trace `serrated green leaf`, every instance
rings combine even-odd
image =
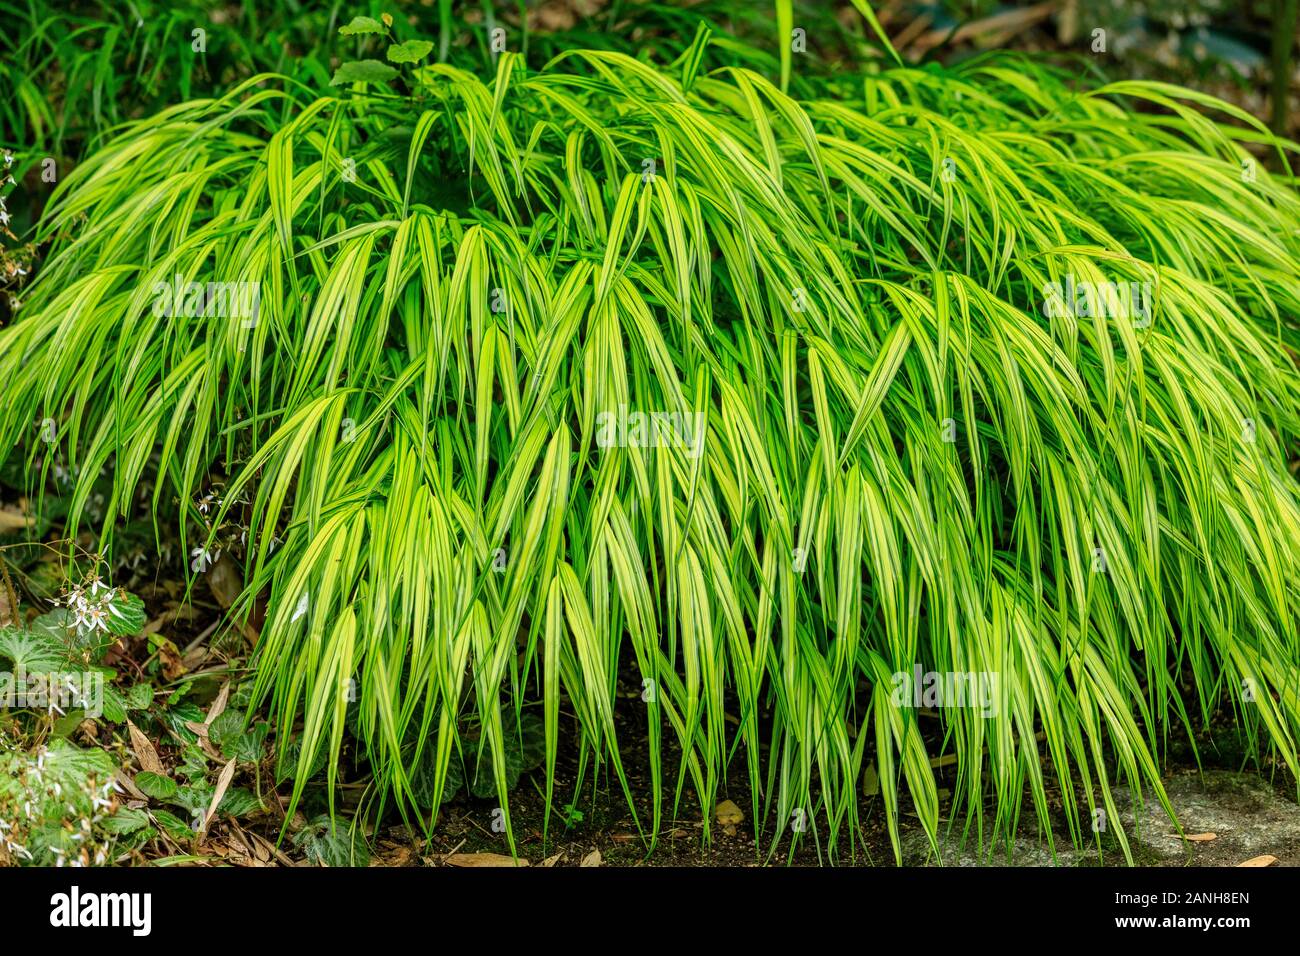
[[[386,64],[372,59],[358,61],[351,61],[340,65],[331,79],[331,85],[338,86],[357,82],[376,83],[387,83],[397,76],[397,71]]]
[[[128,834],[148,825],[149,821],[148,815],[144,810],[121,807],[114,813],[100,821],[100,826],[109,833],[118,834]]]
[[[103,686],[102,703],[102,717],[112,723],[120,724],[125,722],[127,718],[127,701],[115,687],[108,683],[106,678]]]
[[[123,591],[118,591],[109,605],[107,620],[109,633],[119,637],[137,635],[147,622],[147,613],[143,600],[136,595]]]
[[[208,736],[210,741],[220,749],[225,743],[235,739],[244,732],[244,716],[240,713],[227,708],[208,725]]]
[[[387,59],[392,62],[399,63],[412,63],[420,61],[429,54],[433,46],[432,42],[421,40],[409,40],[404,42],[390,45],[387,50]]]
[[[258,811],[264,810],[265,807],[252,792],[243,788],[229,788],[223,796],[218,808],[219,812],[225,813],[236,818],[244,817]]]
[[[191,744],[197,740],[196,734],[185,725],[188,723],[202,723],[206,717],[198,707],[191,703],[185,702],[176,705],[162,712],[158,717],[174,735],[186,743]]]
[[[157,825],[175,840],[188,840],[195,834],[188,823],[169,811],[161,809],[154,809],[150,811],[150,815]]]
[[[178,785],[171,778],[155,772],[147,771],[141,771],[135,775],[134,781],[137,788],[151,798],[161,800],[170,800],[176,797],[178,792]]]
[[[339,34],[345,36],[351,36],[377,34],[384,34],[385,30],[380,22],[370,17],[357,15],[353,17],[350,23],[339,28]]]
[[[46,634],[4,626],[0,631],[0,657],[11,662],[16,670],[20,668],[31,674],[60,670],[68,661],[67,647]]]
[[[255,724],[247,731],[220,745],[223,753],[227,758],[234,759],[242,763],[257,763],[262,759],[265,739],[269,730],[269,725],[265,722],[260,722]]]
[[[151,704],[154,698],[154,688],[148,682],[141,682],[132,686],[126,696],[126,707],[131,710],[140,710],[147,709]]]
[[[294,843],[303,850],[308,859],[318,864],[333,867],[365,867],[369,861],[368,849],[360,832],[355,831],[343,820],[333,821],[327,816],[318,816],[292,838]]]

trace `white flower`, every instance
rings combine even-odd
[[[194,548],[191,553],[192,561],[190,566],[193,573],[199,573],[205,571],[220,555],[220,547],[211,552],[206,551],[202,548]]]
[[[108,633],[108,612],[102,603],[91,605],[83,601],[76,608],[76,612],[74,616],[74,625],[80,634],[99,632]]]
[[[11,167],[14,161],[14,155],[10,150],[6,149],[3,152],[4,164],[6,168]]]

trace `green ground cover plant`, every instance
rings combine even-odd
[[[672,61],[595,48],[567,48],[535,68],[509,48],[474,69],[438,61],[432,47],[332,76],[335,87],[258,74],[221,95],[172,105],[117,131],[58,183],[36,237],[49,251],[15,321],[0,331],[0,456],[22,462],[36,498],[57,464],[75,476],[67,523],[77,529],[96,480],[108,487],[94,526],[108,555],[120,524],[140,511],[183,532],[197,574],[218,557],[212,528],[234,518],[246,529],[240,620],[264,610],[249,707],[262,706],[304,772],[323,755],[332,787],[347,737],[370,774],[368,813],[392,810],[428,833],[452,790],[492,780],[510,840],[509,777],[535,749],[557,819],[554,769],[562,745],[629,791],[612,706],[621,668],[642,683],[653,797],[637,825],[650,846],[688,787],[710,808],[731,761],[744,764],[759,833],[853,847],[863,773],[873,763],[895,847],[905,802],[936,846],[942,829],[932,757],[955,754],[954,825],[981,844],[1012,836],[1029,802],[1049,839],[1058,813],[1079,845],[1096,840],[1096,810],[1118,819],[1114,789],[1125,783],[1163,803],[1161,754],[1228,708],[1258,761],[1298,772],[1300,498],[1291,472],[1299,423],[1300,204],[1288,164],[1296,150],[1242,110],[1185,89],[1145,81],[1092,85],[1010,53],[974,57],[954,66],[885,64],[811,77],[700,28]],[[948,675],[926,707],[904,690],[910,675]],[[223,489],[215,518],[196,511],[214,484]]]

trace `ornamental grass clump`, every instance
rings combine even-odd
[[[186,527],[215,476],[248,525],[243,615],[264,598],[254,692],[305,769],[324,752],[332,785],[346,734],[371,774],[373,803],[431,831],[458,765],[491,777],[509,829],[508,751],[518,748],[522,715],[541,714],[548,808],[562,746],[609,772],[637,812],[613,712],[620,674],[640,685],[653,793],[637,824],[650,842],[689,790],[712,808],[732,760],[744,766],[755,827],[770,841],[811,836],[830,849],[856,839],[864,771],[873,763],[895,851],[904,807],[937,845],[942,823],[933,757],[955,754],[951,819],[982,846],[1013,834],[1027,796],[1047,838],[1062,820],[1075,844],[1092,843],[1097,809],[1117,821],[1116,787],[1143,788],[1171,812],[1159,779],[1166,747],[1228,710],[1256,756],[1297,772],[1300,496],[1288,466],[1300,428],[1300,379],[1294,358],[1300,300],[1300,203],[1285,163],[1295,149],[1231,106],[1184,89],[1138,81],[1081,89],[1050,68],[1010,55],[824,77],[797,99],[743,64],[713,68],[707,30],[667,66],[595,49],[570,50],[534,71],[508,50],[483,74],[440,64],[410,68],[404,89],[362,80],[325,95],[268,75],[129,125],[61,181],[40,230],[52,247],[15,323],[0,331],[0,449],[39,475],[55,451],[80,471],[68,518],[77,525],[95,475],[112,473],[100,531],[104,549],[145,488],[153,519]],[[250,284],[261,291],[257,311],[190,296],[179,309],[154,307],[179,282]]]

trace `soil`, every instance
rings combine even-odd
[[[879,796],[865,797],[859,802],[859,827],[852,836],[842,831],[836,854],[827,852],[825,831],[807,834],[792,848],[788,833],[773,849],[771,823],[756,843],[750,817],[751,793],[742,755],[734,759],[717,799],[734,801],[747,818],[736,826],[712,825],[710,839],[705,839],[702,811],[690,786],[684,788],[675,820],[671,813],[677,757],[665,738],[664,824],[652,852],[641,839],[616,776],[603,770],[593,787],[590,768],[582,795],[572,795],[577,763],[562,742],[549,835],[544,841],[543,773],[527,774],[509,800],[517,856],[533,865],[577,866],[598,851],[600,865],[700,867],[809,866],[828,865],[895,866],[895,858]],[[1242,773],[1242,742],[1226,727],[1215,736],[1197,738],[1201,771],[1189,743],[1171,747],[1163,783],[1185,833],[1201,839],[1184,842],[1155,797],[1147,791],[1136,807],[1128,788],[1115,786],[1116,800],[1136,865],[1230,866],[1267,853],[1281,865],[1300,865],[1300,808],[1294,783],[1280,770],[1267,777],[1253,767]],[[1031,800],[1026,793],[1022,827],[1013,845],[979,846],[973,837],[962,844],[963,812],[941,843],[937,859],[904,794],[900,832],[903,866],[1126,866],[1126,861],[1113,832],[1100,834],[1100,848],[1075,849],[1061,817],[1051,843],[1037,831]],[[461,797],[447,806],[431,841],[412,840],[402,828],[380,829],[371,865],[440,865],[451,854],[511,854],[505,835],[491,829],[496,802]],[[644,714],[632,684],[623,682],[616,714],[624,766],[641,821],[651,820],[649,759],[644,740]],[[559,808],[571,799],[583,817],[567,825]],[[949,767],[935,771],[941,788],[953,786]],[[1049,806],[1060,810],[1060,791],[1048,785]]]

